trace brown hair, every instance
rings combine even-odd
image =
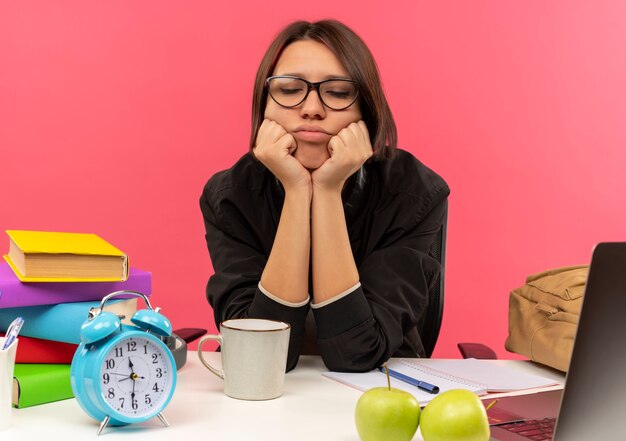
[[[257,133],[263,121],[267,99],[265,80],[272,75],[276,64],[284,49],[291,43],[301,40],[313,40],[324,44],[334,53],[353,80],[357,82],[359,89],[359,107],[369,132],[375,159],[390,158],[397,144],[396,126],[383,91],[377,66],[371,53],[361,38],[344,24],[334,20],[323,20],[315,22],[297,21],[284,28],[270,45],[261,62],[257,73],[254,88],[252,108],[252,129],[250,145],[251,150],[255,145]]]

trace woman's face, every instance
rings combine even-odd
[[[294,156],[306,169],[313,170],[319,168],[330,156],[327,145],[332,136],[337,134],[351,123],[363,119],[357,101],[346,109],[337,111],[324,106],[315,90],[311,90],[304,102],[293,108],[280,107],[272,98],[268,96],[264,117],[278,123],[295,138],[297,145]],[[285,48],[276,65],[273,75],[289,75],[299,77],[313,83],[332,78],[350,78],[338,59],[327,46],[321,43],[310,40],[301,40],[293,43]]]

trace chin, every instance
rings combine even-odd
[[[312,147],[298,146],[297,150],[295,151],[294,156],[306,169],[311,170],[315,170],[319,168],[330,156],[325,146],[323,147],[318,146]]]

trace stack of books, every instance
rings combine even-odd
[[[99,307],[103,297],[113,292],[123,290],[139,292],[149,297],[151,293],[151,273],[135,268],[129,267],[127,255],[97,235],[92,234],[7,230],[10,240],[9,251],[0,262],[0,336],[4,333],[12,321],[20,315],[25,320],[19,336],[14,373],[13,396],[13,407],[21,408],[56,401],[73,397],[70,382],[70,364],[80,341],[80,330],[91,307]],[[122,322],[127,324],[137,308],[137,296],[107,301],[105,309],[126,317]]]

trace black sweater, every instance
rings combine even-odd
[[[362,286],[342,298],[320,308],[312,309],[317,330],[317,348],[329,370],[346,371],[367,371],[383,363],[391,356],[415,357],[425,355],[417,324],[426,308],[428,293],[438,281],[439,265],[428,253],[442,222],[449,189],[444,180],[407,152],[399,149],[393,159],[385,161],[369,161],[362,169],[362,179],[357,179],[357,173],[348,180],[343,192],[344,207],[352,250]],[[258,285],[273,244],[284,199],[282,187],[268,169],[247,153],[232,168],[215,174],[205,186],[200,202],[206,229],[206,239],[215,274],[207,282],[207,298],[213,309],[216,324],[231,318],[252,317],[280,320],[292,324],[287,369],[294,369],[302,349],[309,306],[291,307],[276,302],[259,290]]]

